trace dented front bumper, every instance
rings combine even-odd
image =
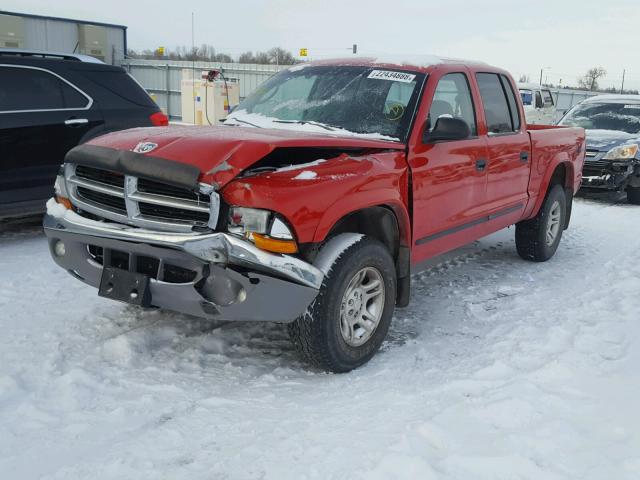
[[[270,253],[257,249],[251,242],[227,233],[165,233],[88,219],[62,207],[50,199],[44,221],[44,226],[53,260],[75,277],[96,288],[100,287],[104,268],[115,268],[148,277],[149,305],[205,318],[231,320],[290,322],[299,316],[315,298],[324,278],[324,273],[312,265],[295,257]]]
[[[631,160],[610,161],[598,159],[600,160],[594,160],[586,161],[583,168],[582,189],[607,190],[623,190],[632,179],[634,175],[634,171],[640,172],[635,161]]]

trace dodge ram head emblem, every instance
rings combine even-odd
[[[133,152],[138,153],[146,153],[150,152],[159,146],[155,143],[151,142],[140,142],[134,147]]]

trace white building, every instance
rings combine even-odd
[[[127,46],[127,26],[109,24],[97,22],[44,16],[3,11],[0,10],[0,48],[12,48],[47,51],[63,53],[78,53],[92,56],[110,64],[119,64],[124,60]]]

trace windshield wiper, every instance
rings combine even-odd
[[[277,119],[272,121],[275,123],[298,124],[307,124],[320,127],[330,131],[334,131],[337,129],[334,127],[332,127],[323,123],[319,122],[302,120],[281,120]]]
[[[264,128],[258,125],[235,117],[230,117],[232,118],[227,118],[223,124],[225,125],[232,126],[238,126],[230,123],[226,124],[227,120],[232,120],[241,123],[245,124],[258,128]]]

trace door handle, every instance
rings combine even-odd
[[[487,160],[485,159],[477,159],[475,165],[476,170],[481,172],[485,170],[487,165]]]
[[[88,119],[84,118],[73,118],[65,120],[64,124],[68,126],[80,125],[89,123]]]
[[[524,163],[528,162],[529,157],[529,153],[525,151],[520,153],[520,161]]]

